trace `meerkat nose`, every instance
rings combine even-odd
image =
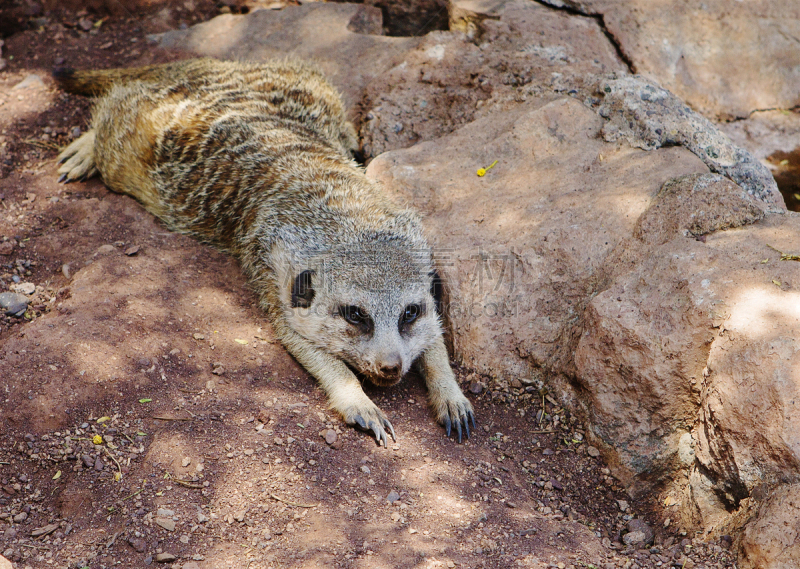
[[[398,354],[388,357],[381,363],[380,367],[380,371],[382,375],[387,377],[400,375],[399,374],[402,368],[402,363],[401,359]]]

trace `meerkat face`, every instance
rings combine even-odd
[[[289,322],[293,329],[325,350],[340,358],[377,385],[387,386],[397,383],[409,370],[414,362],[442,334],[435,295],[440,284],[436,272],[430,270],[428,263],[418,262],[406,252],[390,247],[384,247],[377,251],[373,250],[355,260],[339,257],[332,259],[324,269],[306,270],[298,273],[292,284],[290,293],[292,310]]]

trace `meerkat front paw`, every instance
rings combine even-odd
[[[472,423],[473,431],[475,428],[474,410],[469,400],[459,390],[447,393],[446,397],[441,397],[433,401],[434,411],[440,424],[444,425],[448,438],[451,434],[452,428],[455,428],[459,443],[462,443],[462,431],[468,439],[470,436],[469,424]]]
[[[77,180],[84,180],[98,173],[95,163],[94,156],[95,132],[93,129],[88,131],[74,141],[61,152],[58,157],[58,161],[61,165],[58,170],[60,176],[58,181],[68,183]]]
[[[395,433],[392,425],[381,410],[371,401],[367,398],[365,402],[351,407],[343,414],[345,422],[350,425],[355,425],[366,431],[372,431],[379,445],[388,446],[388,441],[387,430],[391,435],[393,441],[396,441]]]

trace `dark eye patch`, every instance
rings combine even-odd
[[[291,304],[293,308],[299,307],[306,308],[310,307],[315,295],[315,292],[312,285],[312,276],[316,272],[312,270],[305,270],[297,275],[292,286],[291,297]]]
[[[366,334],[371,333],[374,329],[374,323],[372,319],[363,308],[353,305],[345,306],[343,305],[338,308],[339,315],[352,325],[359,329],[362,333]]]
[[[434,300],[436,312],[440,315],[442,314],[442,306],[444,291],[444,282],[436,269],[428,273],[431,278],[431,283],[430,292]]]

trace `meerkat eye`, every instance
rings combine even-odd
[[[373,323],[371,318],[363,308],[351,305],[352,306],[339,306],[339,315],[345,319],[349,323],[359,328],[362,332],[367,333],[373,330]]]
[[[411,324],[417,319],[421,312],[420,305],[413,304],[406,307],[403,314],[401,318],[401,323],[407,325]]]
[[[425,313],[426,308],[424,304],[411,304],[405,308],[399,319],[398,328],[401,334],[407,334],[410,332],[412,324],[421,316]]]

